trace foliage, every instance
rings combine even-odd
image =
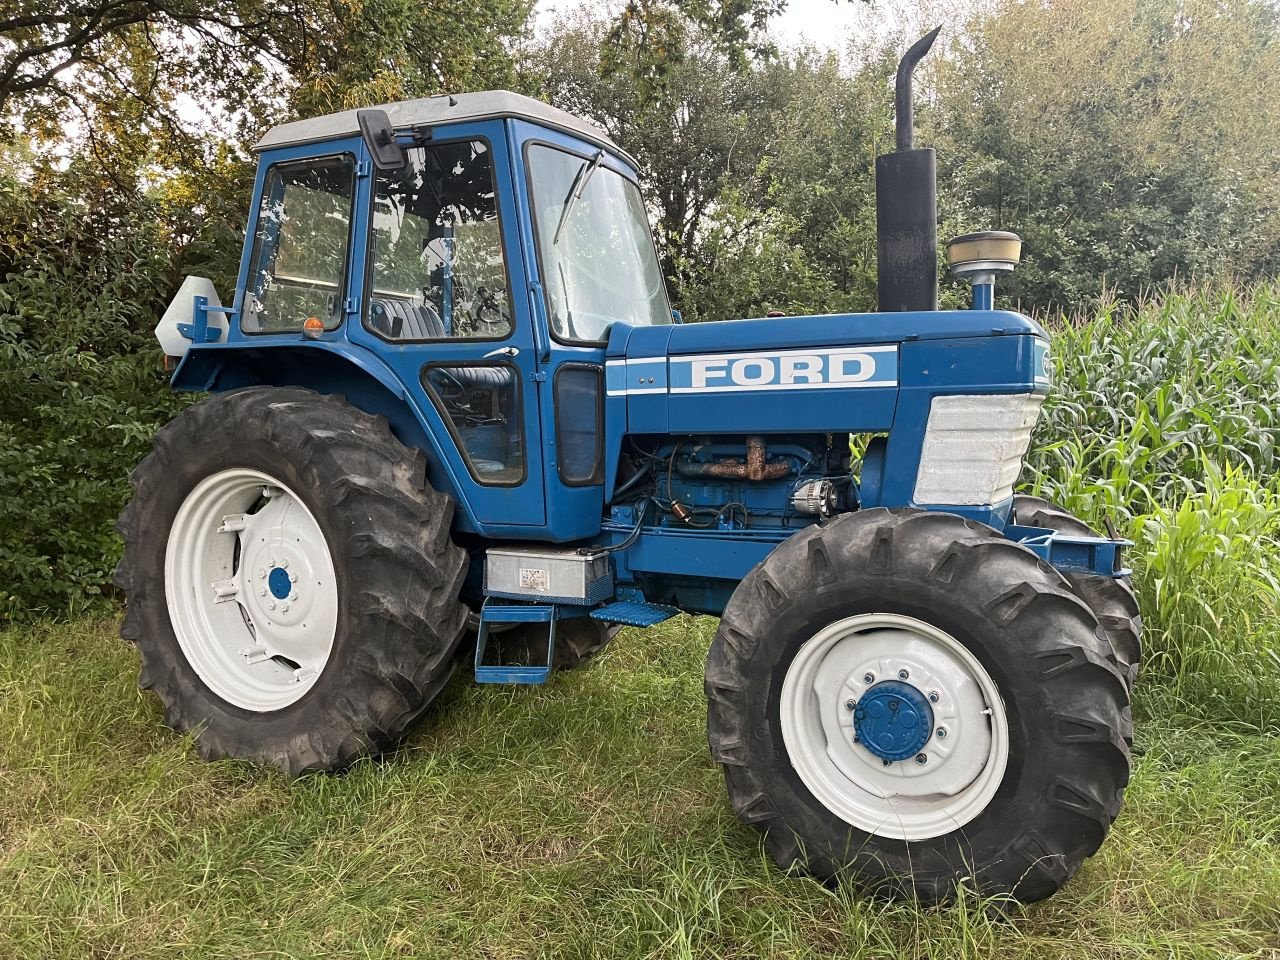
[[[0,616],[43,612],[63,615],[76,611],[104,591],[120,549],[112,526],[127,492],[127,474],[148,449],[152,432],[175,412],[177,402],[167,390],[151,330],[174,284],[176,262],[156,204],[87,207],[64,197],[33,198],[24,183],[0,178],[0,332],[0,529],[6,531],[0,547]]]
[[[1095,318],[1065,321],[1053,332],[1053,389],[1032,445],[1027,474],[1030,487],[1101,527],[1108,517],[1136,544],[1129,552],[1146,630],[1143,694],[1189,715],[1280,731],[1280,483],[1280,331],[1274,322],[1280,307],[1280,284],[1263,284],[1253,289],[1205,288],[1167,295],[1134,307],[1112,305]]]
[[[68,114],[80,117],[89,138],[181,141],[161,145],[162,154],[183,146],[199,153],[203,123],[193,123],[184,104],[199,103],[245,140],[290,111],[316,112],[434,92],[500,85],[511,81],[508,45],[521,34],[532,0],[490,0],[475,4],[455,4],[440,0],[336,0],[332,3],[283,0],[75,0],[52,12],[42,0],[14,0],[0,22],[0,122],[51,141],[63,139]]]
[[[937,108],[925,111],[926,137],[938,145],[943,215],[962,227],[1013,229],[1026,239],[1026,263],[1005,287],[1012,296],[1040,309],[1087,303],[1106,289],[1132,301],[1151,285],[1176,277],[1270,276],[1280,269],[1280,161],[1273,147],[1280,116],[1274,91],[1280,82],[1280,13],[1266,0],[1055,0],[1047,4],[1003,0],[969,22],[935,58]]]
[[[1131,518],[1202,489],[1210,472],[1234,465],[1263,485],[1280,475],[1280,330],[1274,320],[1280,308],[1280,285],[1269,283],[1250,288],[1204,287],[1151,299],[1136,305],[1112,303],[1091,320],[1081,313],[1053,327],[1054,382],[1028,462],[1029,473],[1048,498],[1073,505],[1085,517],[1111,511]]]

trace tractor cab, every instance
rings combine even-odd
[[[599,129],[564,112],[515,93],[495,92],[435,97],[283,124],[262,138],[249,229],[229,322],[206,325],[205,339],[184,351],[174,387],[221,390],[258,362],[276,367],[272,377],[362,396],[392,418],[397,432],[430,450],[432,481],[459,501],[463,529],[491,536],[545,538],[548,525],[562,541],[596,532],[602,506],[604,351],[614,324],[652,328],[673,322],[632,160]]]

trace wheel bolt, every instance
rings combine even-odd
[[[257,575],[258,578],[265,578],[267,574],[266,568],[259,568]]]
[[[888,760],[882,760],[882,765],[888,767],[886,766],[890,766],[890,761]]]
[[[922,765],[926,764],[928,759],[926,754],[920,752],[915,759],[917,764]]]
[[[929,693],[929,700],[934,703],[938,702],[940,698],[939,692],[935,690]]]
[[[945,727],[939,727],[936,732],[936,737],[939,739],[945,739],[947,736],[947,731]]]
[[[294,573],[289,575],[289,580],[291,583],[295,583],[299,580],[298,574]]]
[[[846,709],[851,711],[855,709],[857,703],[852,699],[848,699],[845,704]]]
[[[288,612],[290,608],[290,604],[286,602],[281,605],[282,612]]]
[[[287,558],[282,558],[279,563],[279,567],[287,569],[289,563]]]
[[[898,678],[901,680],[907,680],[909,676],[909,672],[906,668],[898,670]]]
[[[868,672],[864,675],[863,680],[865,684],[869,684],[873,683],[875,679],[875,674]]]
[[[270,600],[268,603],[268,608],[272,610],[276,609],[276,604],[274,600]]]
[[[296,591],[289,595],[289,601],[295,601],[298,599],[298,595]]]
[[[259,592],[260,596],[264,596],[264,598],[267,594],[267,589],[265,588],[260,588]]]

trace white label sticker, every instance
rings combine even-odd
[[[549,571],[545,569],[531,568],[521,568],[519,572],[519,581],[521,590],[544,591],[549,590]]]

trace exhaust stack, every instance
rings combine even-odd
[[[896,151],[876,158],[877,245],[878,300],[881,311],[937,310],[937,228],[935,151],[931,148],[915,149],[913,143],[912,73],[920,60],[928,53],[940,31],[939,26],[912,45],[899,62],[896,79]]]

